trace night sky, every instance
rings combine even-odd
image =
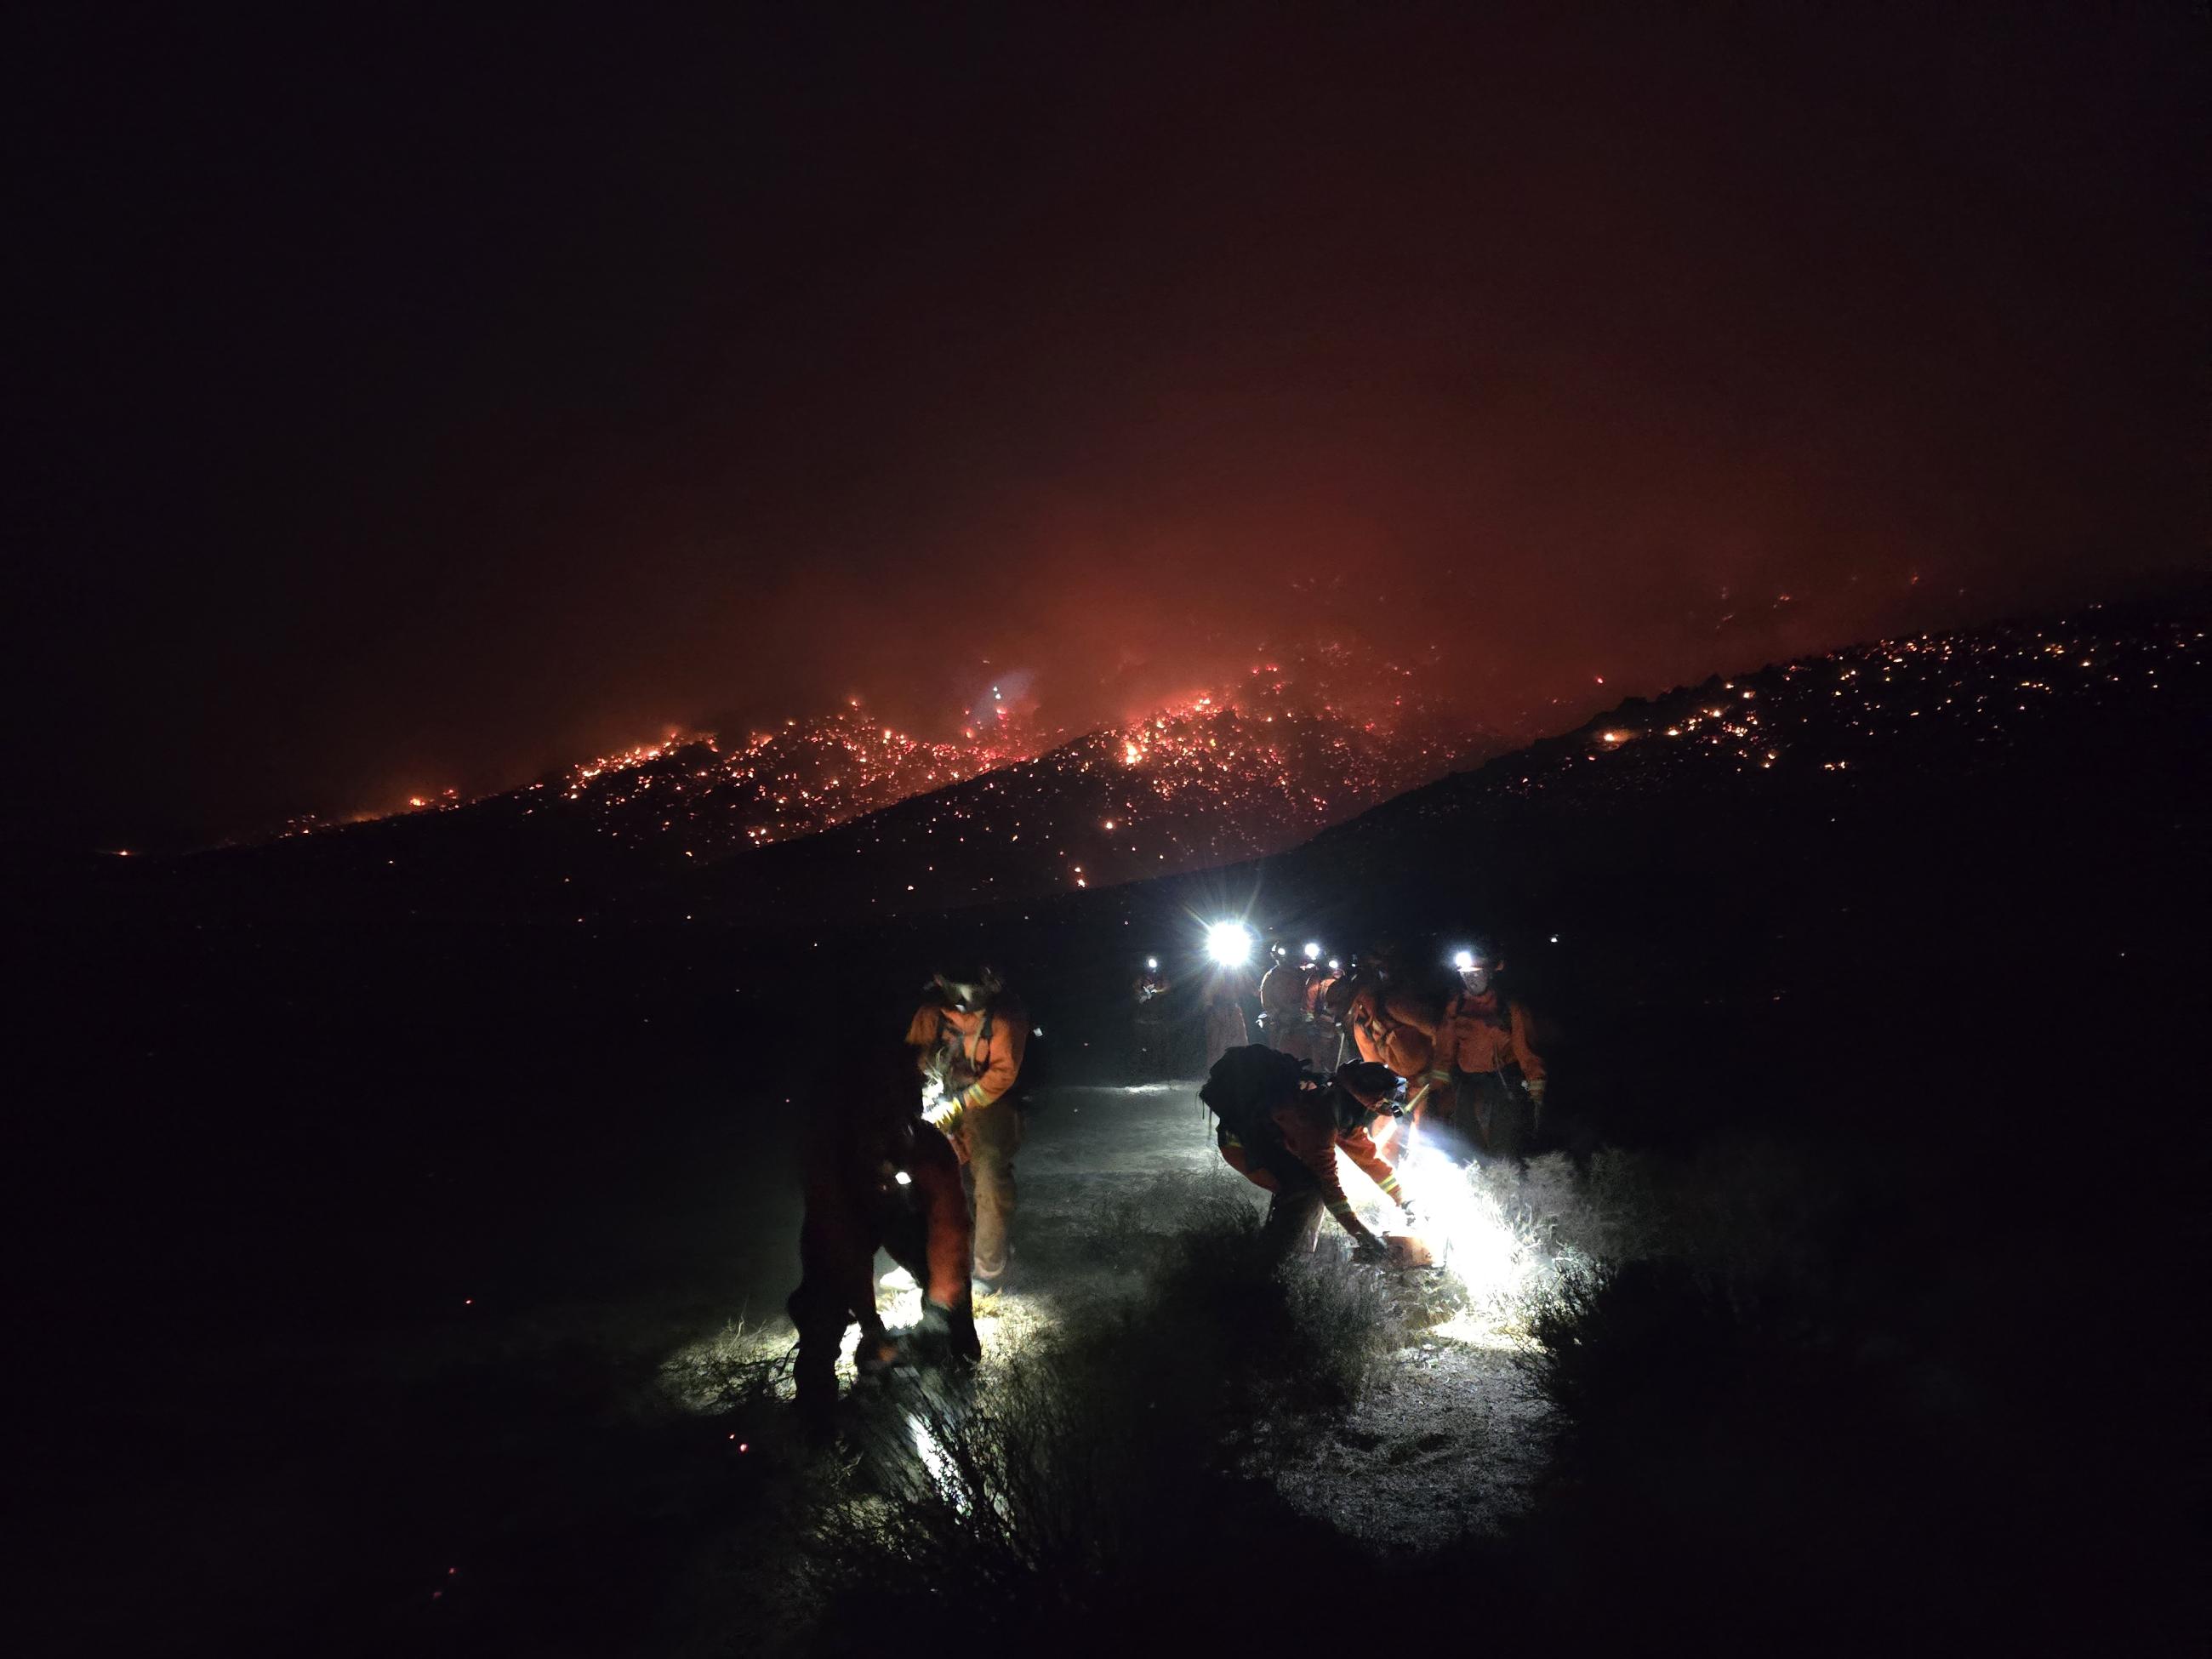
[[[678,724],[742,726],[855,696],[925,735],[952,725],[997,673],[1025,671],[1053,723],[1109,719],[1292,634],[1341,633],[1437,663],[1476,712],[1616,697],[1895,627],[2072,598],[2203,559],[2205,22],[2202,6],[1674,6],[777,8],[690,26],[526,9],[56,8],[14,41],[10,556],[20,837],[169,846],[449,787],[481,791]]]

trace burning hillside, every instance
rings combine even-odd
[[[1846,801],[1853,783],[1903,768],[1954,776],[2145,696],[2193,695],[2203,667],[2203,640],[2193,623],[2136,628],[2090,614],[2060,625],[1993,627],[1881,641],[1628,702],[1588,726],[1419,788],[1421,770],[1449,763],[1443,755],[1398,744],[1371,757],[1337,724],[1238,709],[1180,709],[1148,747],[1139,730],[1092,738],[722,871],[717,891],[742,914],[883,915],[1118,883],[1280,850],[1408,789],[1405,800],[1335,830],[1296,860],[1384,881],[1401,866],[1449,869],[1468,857],[1467,832],[1491,814],[1540,806],[1553,836],[1607,821],[1640,797],[1781,799],[1826,790]]]
[[[1419,673],[1335,645],[1310,652],[1263,655],[1233,683],[1197,688],[1121,725],[1073,735],[1012,714],[976,720],[951,739],[921,738],[872,717],[857,699],[834,713],[737,738],[690,732],[582,763],[515,792],[467,804],[443,796],[418,798],[391,828],[415,844],[462,823],[541,842],[668,870],[735,860],[732,871],[750,872],[755,851],[854,824],[855,845],[919,850],[920,862],[896,861],[898,895],[933,893],[933,902],[1093,885],[1278,851],[1330,824],[1494,750],[1499,744],[1431,696]]]
[[[1816,785],[1904,767],[1962,771],[2048,735],[2053,727],[2166,691],[2195,695],[2205,659],[2204,632],[2194,622],[2141,626],[2105,622],[2094,610],[2063,622],[1990,627],[1881,641],[1626,702],[1581,729],[1499,760],[1470,777],[1446,781],[1407,805],[1416,811],[1454,811],[1482,798],[1565,798],[1600,811],[1610,799],[1705,784],[1717,788],[1763,775]]]
[[[1113,870],[1114,879],[1278,849],[1369,805],[1445,773],[1481,750],[1479,734],[1423,692],[1415,672],[1331,647],[1255,663],[1238,683],[1196,690],[1123,725],[1078,735],[1040,728],[1016,716],[976,723],[950,741],[923,740],[870,718],[857,700],[835,714],[728,743],[709,734],[681,738],[579,766],[562,779],[533,786],[533,810],[574,810],[617,843],[708,860],[819,833],[919,797],[956,792],[933,819],[956,846],[971,822],[978,836],[995,834],[1007,802],[1023,803],[1006,843],[1021,833],[1086,865],[1060,872],[1078,886]]]
[[[1126,725],[1088,733],[1039,755],[902,802],[826,833],[727,863],[714,873],[716,893],[750,913],[799,906],[889,915],[1105,886],[1283,851],[1318,831],[1502,747],[1423,694],[1417,673],[1334,653],[1292,665],[1274,659],[1251,665],[1242,684],[1191,694]]]
[[[856,702],[836,712],[728,742],[712,733],[672,735],[665,742],[577,765],[563,776],[532,786],[529,814],[547,811],[580,815],[595,832],[628,848],[661,851],[703,860],[821,831],[872,811],[995,769],[1034,753],[1035,735],[1016,729],[970,730],[952,742],[921,739],[871,719]]]
[[[842,922],[1078,892],[1279,854],[1340,824],[1320,846],[1341,874],[1462,856],[1465,826],[1516,805],[1571,805],[1568,823],[1656,794],[1775,799],[1831,790],[1905,766],[1963,774],[2058,725],[2189,678],[2203,647],[2192,624],[2132,625],[2094,611],[2063,623],[1983,628],[1884,641],[1625,702],[1589,726],[1473,768],[1505,746],[1444,709],[1418,672],[1336,649],[1254,661],[1236,684],[1197,690],[1123,724],[1068,738],[1010,718],[937,742],[905,734],[855,706],[737,740],[696,733],[587,762],[516,792],[465,805],[435,797],[399,818],[292,842],[316,864],[360,868],[387,894],[428,880],[417,902],[538,910],[584,922],[642,880],[668,880],[674,912],[698,919]],[[1393,813],[1346,823],[1401,795]],[[1421,824],[1433,834],[1414,850],[1403,836]]]

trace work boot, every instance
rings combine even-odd
[[[897,1364],[902,1356],[899,1343],[883,1330],[863,1332],[856,1344],[854,1356],[856,1371],[863,1377],[877,1376]]]
[[[996,1274],[986,1275],[978,1266],[971,1267],[970,1291],[972,1301],[1012,1295],[1012,1291],[1013,1265],[1017,1254],[1010,1244],[1006,1250],[1004,1261]]]
[[[925,1303],[920,1329],[926,1340],[951,1357],[970,1363],[981,1359],[981,1351],[971,1310],[966,1307],[948,1307],[934,1303]]]

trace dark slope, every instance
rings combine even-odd
[[[2043,866],[2063,884],[2094,878],[2104,863],[2089,848],[2106,835],[2160,847],[2181,830],[2206,774],[2205,641],[2195,623],[2106,623],[2094,614],[2064,623],[2000,628],[1880,643],[1629,702],[1588,726],[1421,790],[1320,838],[1278,866],[1316,890],[1339,881],[1389,893],[1422,871],[1431,926],[1448,927],[1474,915],[1532,928],[1562,904],[1583,915],[1682,914],[1681,946],[1696,949],[1698,916],[1822,902],[1823,893],[1887,881],[1964,895],[1999,866]],[[1401,905],[1395,924],[1422,919]]]

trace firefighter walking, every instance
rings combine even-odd
[[[1485,940],[1455,954],[1461,988],[1446,1002],[1431,1048],[1431,1059],[1414,1116],[1415,1135],[1428,1134],[1489,1158],[1520,1162],[1534,1145],[1547,1084],[1545,1063],[1531,1042],[1528,1016],[1522,1004],[1502,995],[1494,980],[1504,963],[1495,946]]]
[[[1002,1288],[1009,1261],[1009,1237],[1016,1205],[1015,1159],[1022,1138],[1022,1123],[1015,1090],[1029,1032],[1026,1011],[1005,991],[1000,975],[987,965],[964,965],[936,974],[910,1023],[905,1041],[925,1079],[924,1118],[948,1139],[963,1166],[974,1196],[973,1273],[976,1289],[989,1294]]]
[[[1271,965],[1259,984],[1260,1018],[1267,1046],[1305,1061],[1314,1059],[1305,1038],[1307,986],[1311,975],[1308,964],[1293,959],[1287,944],[1279,942],[1271,946]]]
[[[1217,967],[1208,974],[1202,996],[1206,1061],[1209,1070],[1228,1051],[1248,1045],[1248,1031],[1242,997],[1243,984],[1233,969]]]

